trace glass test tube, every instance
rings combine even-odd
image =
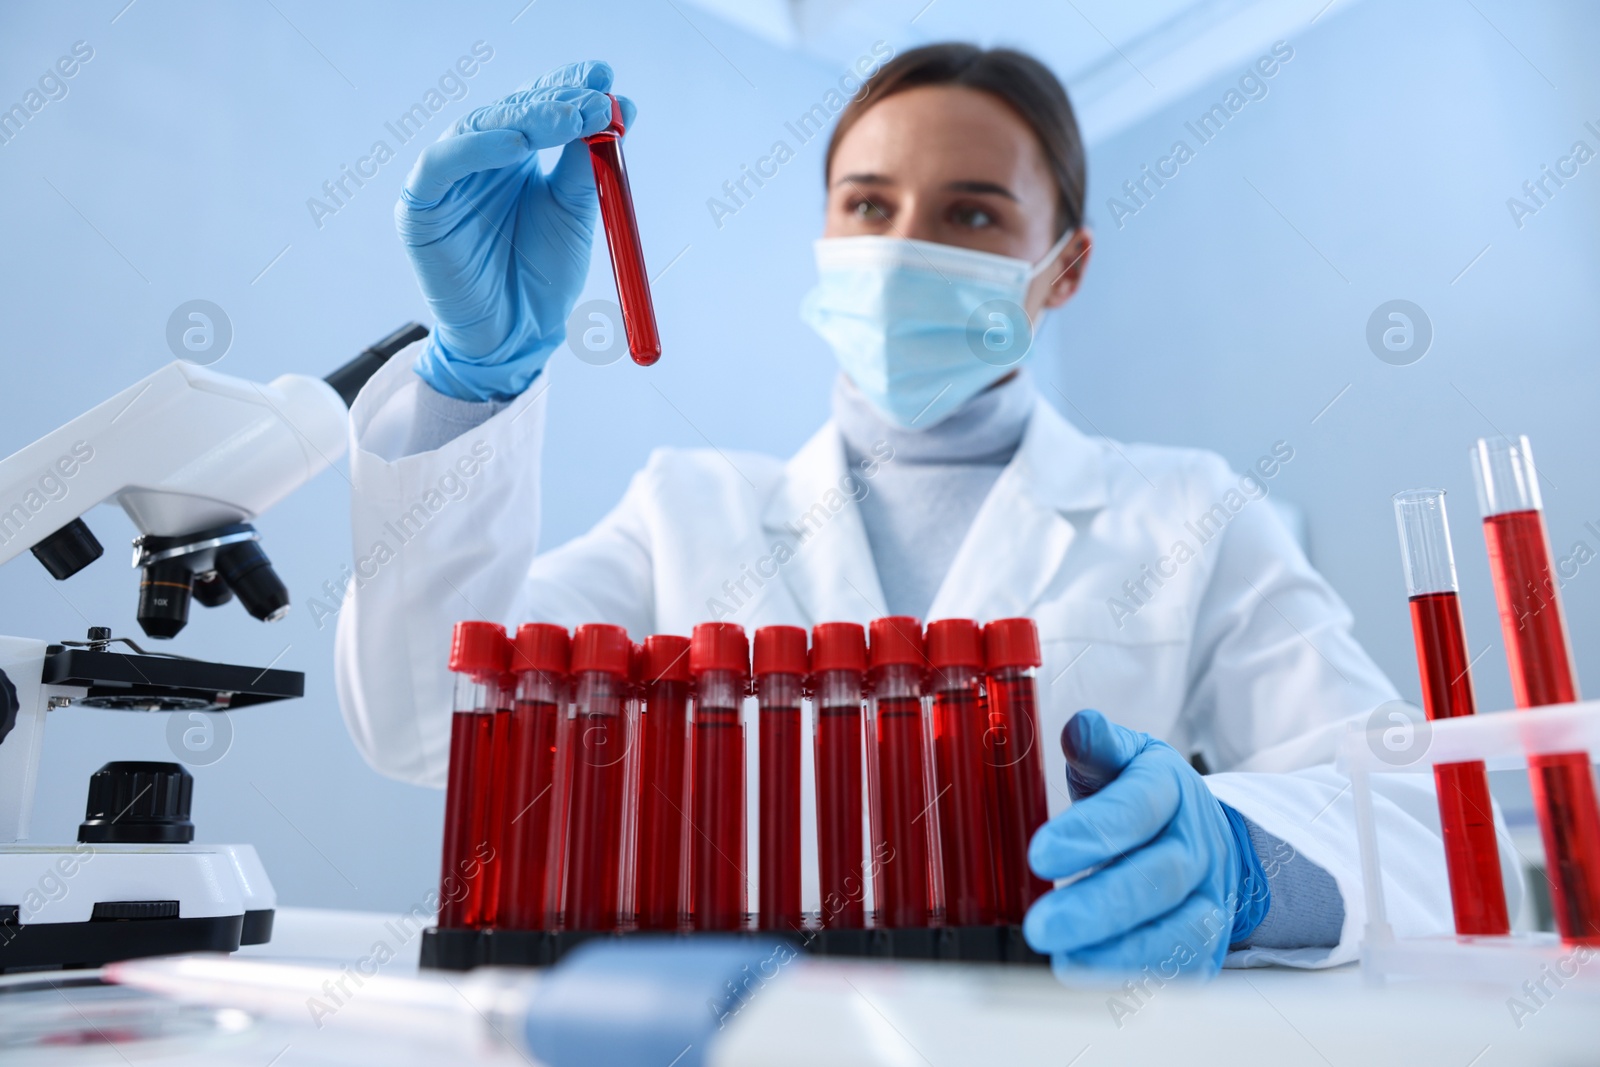
[[[985,756],[991,778],[997,832],[996,853],[996,891],[1001,923],[1019,924],[1033,901],[1053,887],[1035,875],[1028,863],[1028,846],[1035,831],[1047,820],[1048,811],[1034,672],[1042,663],[1037,627],[1030,618],[1014,618],[992,621],[984,627],[989,723],[985,738]]]
[[[870,623],[867,722],[869,790],[873,845],[875,897],[878,925],[894,928],[937,925],[942,917],[942,886],[937,806],[935,802],[929,732],[922,699],[925,658],[920,620],[896,615]]]
[[[996,923],[995,858],[991,846],[991,788],[984,745],[988,724],[982,689],[984,658],[982,630],[974,620],[945,618],[928,624],[926,633],[932,695],[933,752],[942,854],[946,921],[951,925],[990,925]]]
[[[584,139],[590,150],[601,213],[631,357],[639,365],[650,366],[660,358],[661,348],[630,186],[621,149],[621,140],[625,131],[619,101],[612,95],[612,119],[606,130]]]
[[[638,927],[644,930],[672,930],[678,928],[685,901],[684,829],[689,805],[688,781],[689,759],[688,739],[691,680],[689,665],[690,639],[671,635],[652,635],[642,645],[641,682],[643,686],[636,864],[636,898]]]
[[[755,630],[753,653],[755,685],[758,702],[759,791],[758,800],[759,877],[758,922],[760,929],[798,931],[802,927],[801,894],[801,770],[802,696],[808,666],[806,630],[791,626],[767,626]]]
[[[1429,720],[1475,714],[1475,702],[1443,490],[1424,489],[1396,494],[1394,502],[1421,683],[1423,707]],[[1434,772],[1456,931],[1460,935],[1507,935],[1510,929],[1486,770],[1482,761],[1435,765]]]
[[[821,894],[820,922],[824,929],[860,929],[865,926],[864,836],[863,829],[863,690],[867,659],[866,633],[858,623],[819,623],[813,630],[810,663],[812,681],[814,766],[819,882]]]
[[[1578,700],[1578,689],[1557,590],[1553,579],[1536,473],[1527,437],[1480,439],[1473,452],[1473,465],[1515,701],[1521,709]],[[1558,930],[1566,942],[1600,943],[1600,809],[1597,805],[1595,776],[1588,752],[1529,756],[1530,783],[1546,854],[1552,904]]]
[[[695,930],[729,930],[742,928],[746,903],[745,742],[742,712],[749,685],[749,643],[742,627],[728,623],[703,623],[695,626],[691,640],[690,668],[696,687],[691,713],[691,821],[689,840],[691,894],[689,923]]]
[[[502,732],[497,724],[497,751],[504,751],[505,802],[498,810],[503,846],[497,926],[508,929],[544,929],[550,924],[553,910],[550,870],[559,866],[559,854],[552,860],[552,814],[555,808],[557,738],[567,709],[570,638],[564,627],[534,622],[520,626],[512,642],[511,659],[515,698]]]
[[[571,653],[573,697],[558,740],[558,772],[570,785],[562,791],[566,809],[562,879],[562,922],[567,930],[616,930],[624,919],[624,884],[632,866],[629,827],[635,809],[631,797],[636,707],[630,691],[629,676],[632,647],[624,628],[603,624],[584,624],[574,632]]]
[[[501,690],[509,659],[509,644],[504,627],[489,622],[467,621],[455,624],[448,666],[456,675],[444,823],[438,924],[441,929],[481,928],[495,921],[494,904],[486,889],[496,871],[496,852],[491,829],[495,718],[501,703]]]

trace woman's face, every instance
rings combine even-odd
[[[896,93],[868,109],[838,142],[831,166],[824,237],[881,235],[943,243],[1037,262],[1057,239],[1057,188],[1032,129],[1007,105],[991,94],[960,86],[925,86]],[[1092,243],[1087,230],[1079,230],[1052,266],[1034,278],[1024,307],[1035,320],[1043,308],[1060,306],[1077,291]]]

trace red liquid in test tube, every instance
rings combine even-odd
[[[571,654],[573,699],[558,742],[561,770],[568,778],[562,907],[563,923],[568,930],[616,930],[623,920],[625,867],[631,869],[631,855],[625,856],[634,805],[631,798],[635,704],[630,693],[629,673],[632,648],[625,629],[605,624],[585,624],[574,633]]]
[[[1475,703],[1443,490],[1416,490],[1396,495],[1394,499],[1425,711],[1430,720],[1475,714]],[[1460,935],[1507,935],[1510,929],[1486,770],[1482,761],[1435,765],[1434,772],[1456,931]]]
[[[495,719],[501,704],[501,691],[509,659],[510,648],[504,628],[489,622],[469,621],[455,625],[448,667],[456,674],[442,852],[439,921],[440,929],[480,928],[495,921],[491,883],[496,872],[492,798],[495,745]]]
[[[501,717],[507,728],[501,732],[497,722],[497,749],[505,753],[504,802],[498,810],[503,844],[497,926],[508,929],[544,929],[551,923],[554,906],[551,898],[552,822],[556,804],[556,751],[560,724],[565,717],[568,698],[569,636],[563,627],[540,623],[521,625],[512,643],[511,661],[515,698],[510,711]]]
[[[654,634],[643,642],[640,679],[643,686],[636,864],[636,898],[638,927],[644,930],[672,930],[678,928],[684,907],[684,836],[689,806],[688,780],[689,758],[688,740],[691,679],[689,668],[689,638]]]
[[[933,707],[932,714],[935,790],[938,797],[946,920],[951,925],[990,925],[996,923],[995,856],[991,846],[991,787],[984,745],[989,723],[981,692],[984,660],[982,631],[976,622],[963,619],[946,619],[929,623],[926,633]]]
[[[1031,618],[1015,618],[994,621],[984,627],[989,725],[985,737],[985,757],[991,779],[996,831],[996,890],[1001,922],[1019,924],[1033,901],[1053,887],[1035,875],[1028,863],[1028,846],[1035,831],[1049,817],[1041,747],[1034,671],[1042,662],[1037,629]]]
[[[1537,477],[1527,437],[1480,439],[1473,453],[1473,465],[1515,701],[1519,709],[1577,701],[1578,689],[1559,598],[1553,578]],[[1595,773],[1588,752],[1529,756],[1530,784],[1545,849],[1552,904],[1558,931],[1565,941],[1600,945],[1600,807],[1597,803]]]
[[[821,623],[814,628],[810,658],[813,692],[813,742],[821,924],[824,928],[859,929],[865,926],[863,778],[863,689],[867,660],[865,629],[854,623]]]
[[[934,794],[929,732],[922,701],[923,677],[926,664],[920,620],[895,616],[876,620],[870,624],[867,721],[869,792],[873,841],[875,901],[879,925],[890,928],[935,926],[942,916],[942,886],[937,807]]]
[[[696,687],[691,714],[691,802],[689,838],[691,898],[689,923],[695,930],[730,930],[742,928],[746,902],[746,847],[743,703],[749,687],[749,644],[742,627],[727,623],[703,623],[695,626],[691,640],[690,667]]]
[[[637,364],[648,367],[660,358],[661,349],[649,284],[627,173],[621,149],[624,128],[620,103],[612,96],[612,120],[605,131],[584,139],[590,150],[602,218],[631,356]]]
[[[806,630],[791,626],[769,626],[755,630],[753,655],[755,686],[758,699],[759,794],[758,916],[760,928],[770,930],[799,930],[801,926],[801,774],[802,692],[808,667]]]

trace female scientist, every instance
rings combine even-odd
[[[1351,636],[1349,611],[1308,562],[1263,496],[1294,448],[1280,441],[1241,473],[1207,452],[1122,443],[1083,435],[1042,398],[1028,375],[968,343],[970,321],[1017,331],[1023,350],[1042,317],[1074,296],[1090,258],[1083,147],[1065,90],[1041,63],[1015,52],[949,44],[918,48],[887,61],[841,113],[826,154],[826,219],[815,253],[819,279],[799,310],[838,358],[831,419],[790,459],[740,455],[736,468],[716,450],[658,450],[597,527],[560,548],[538,552],[546,368],[587,275],[597,204],[585,137],[607,125],[612,71],[604,62],[575,63],[465,117],[420,156],[396,207],[397,226],[437,325],[431,337],[378,372],[352,408],[353,545],[363,566],[338,620],[338,688],[349,727],[369,762],[396,778],[442,786],[448,763],[450,680],[441,665],[452,624],[460,618],[624,625],[636,639],[721,617],[752,627],[880,617],[1034,617],[1044,645],[1040,708],[1046,739],[1065,733],[1067,780],[1052,782],[1052,818],[1032,840],[1030,863],[1048,880],[1094,872],[1044,895],[1026,916],[1025,937],[1060,966],[1213,974],[1224,960],[1322,966],[1353,959],[1364,922],[1351,797],[1329,764],[1337,736],[1397,693]],[[1432,791],[1386,775],[1377,802],[1391,921],[1400,933],[1447,932],[1451,915]],[[447,483],[469,491],[436,513],[428,502]],[[547,174],[537,151],[566,146]]]

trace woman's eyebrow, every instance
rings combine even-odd
[[[893,184],[893,180],[883,175],[872,173],[857,173],[843,176],[834,183],[835,187],[842,185],[884,185]]]
[[[993,194],[1002,196],[1013,201],[1018,201],[1018,197],[1005,186],[995,182],[980,180],[958,180],[946,184],[948,190],[960,192]]]

